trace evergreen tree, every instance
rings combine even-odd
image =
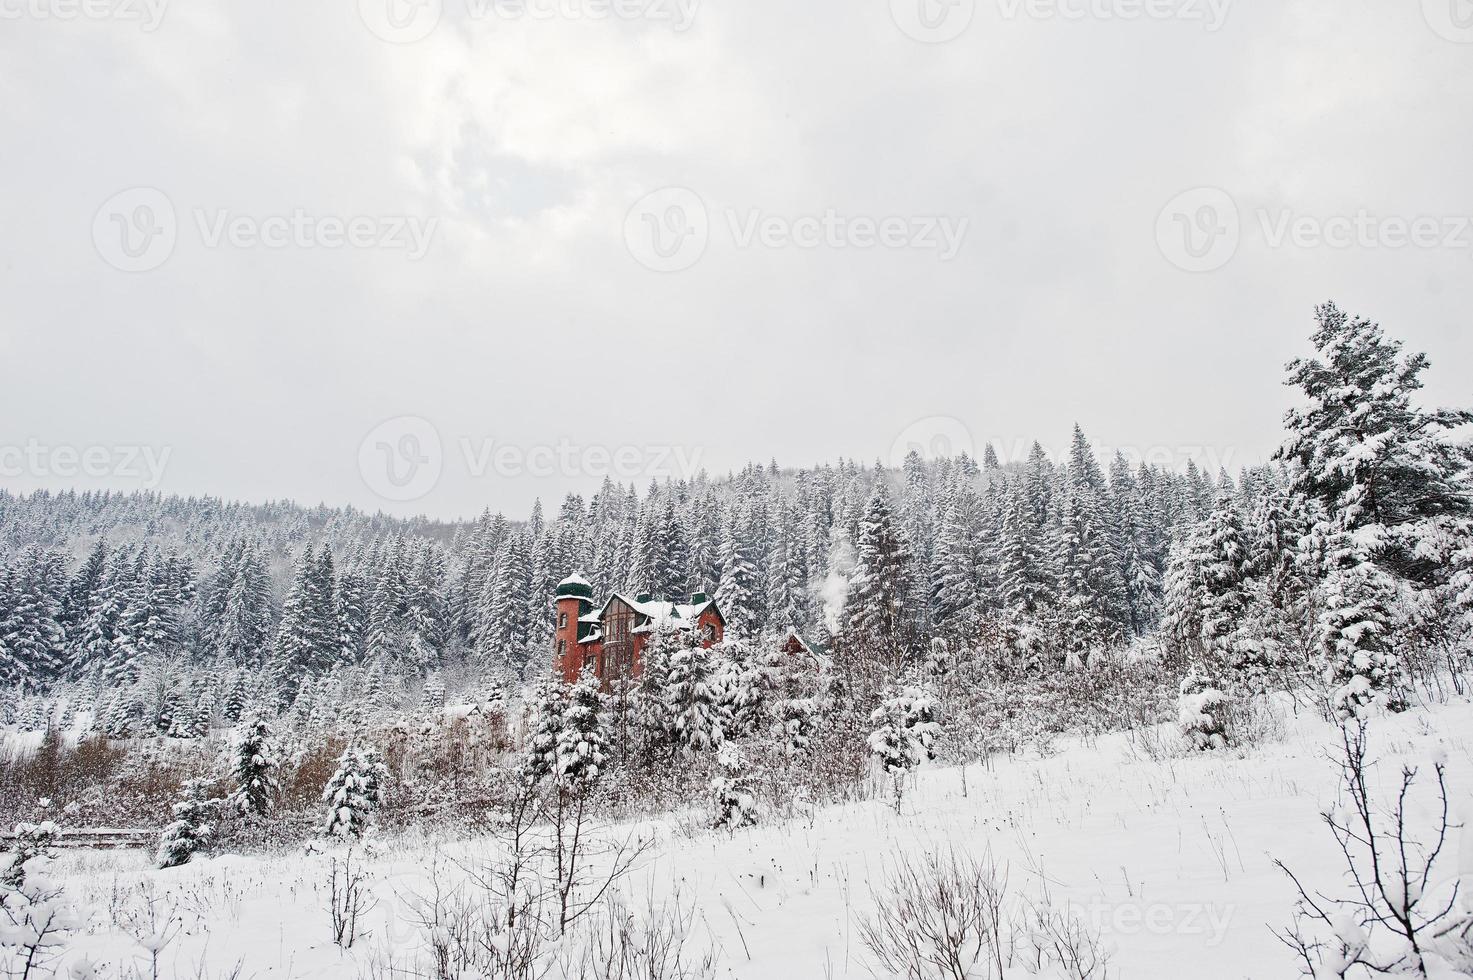
[[[709,787],[714,811],[712,826],[717,829],[737,829],[756,825],[758,821],[756,800],[752,792],[745,762],[735,747],[728,744],[722,748],[718,758],[720,774],[712,779]]]
[[[184,797],[172,806],[174,819],[163,831],[157,851],[156,861],[159,868],[164,869],[180,866],[189,863],[197,853],[207,848],[213,835],[213,829],[209,821],[214,804],[206,798],[207,781],[188,780],[184,788]]]
[[[236,809],[243,814],[263,817],[273,806],[279,790],[277,779],[278,764],[271,746],[271,729],[265,721],[258,717],[245,722],[236,733],[233,766],[236,788],[231,798]]]
[[[260,553],[253,547],[245,547],[238,556],[226,587],[217,630],[219,653],[230,662],[258,666],[262,664],[271,632],[272,599],[269,581]]]
[[[1473,412],[1421,409],[1411,402],[1429,362],[1424,354],[1402,355],[1400,343],[1386,338],[1379,325],[1362,318],[1351,318],[1330,302],[1316,309],[1315,356],[1290,362],[1288,383],[1301,390],[1309,405],[1289,411],[1285,419],[1288,436],[1277,457],[1296,463],[1296,490],[1319,501],[1334,518],[1337,529],[1357,534],[1356,547],[1394,575],[1426,586],[1443,580],[1449,569],[1419,556],[1419,545],[1440,526],[1473,517],[1473,496],[1468,493],[1468,475],[1473,458],[1468,447],[1448,437],[1449,433],[1473,421]]]
[[[734,636],[745,637],[755,636],[758,628],[757,571],[753,557],[753,543],[745,537],[741,525],[743,514],[735,510],[731,515],[722,540],[720,584],[717,589],[716,600],[726,620],[726,627]]]
[[[584,674],[566,695],[556,742],[556,771],[559,785],[576,793],[586,793],[594,787],[605,770],[607,743],[600,715],[601,707],[598,678],[590,672]]]
[[[556,778],[560,771],[559,747],[562,739],[569,702],[569,689],[553,675],[545,675],[538,680],[533,690],[533,705],[534,719],[533,730],[528,740],[526,754],[522,764],[522,775],[530,784]]]
[[[665,712],[670,724],[674,742],[688,757],[718,746],[723,742],[727,720],[721,705],[711,652],[692,637],[687,637],[670,656],[668,678],[664,689]]]
[[[1340,534],[1333,543],[1333,566],[1324,584],[1323,611],[1319,620],[1320,644],[1327,682],[1332,686],[1332,706],[1342,719],[1358,715],[1375,706],[1398,711],[1405,707],[1404,691],[1406,684],[1400,659],[1391,647],[1389,633],[1390,611],[1395,594],[1394,579],[1355,544],[1352,535]]]
[[[368,829],[375,813],[382,804],[384,788],[390,774],[375,749],[351,747],[340,757],[337,769],[323,791],[322,798],[329,810],[322,829],[325,836],[361,838]]]
[[[976,547],[977,501],[968,488],[954,488],[947,496],[935,548],[932,585],[933,620],[938,628],[945,629],[959,625],[964,631],[979,611],[979,565]]]
[[[914,595],[910,550],[893,517],[889,492],[882,477],[876,483],[865,509],[856,544],[857,567],[848,598],[850,641],[857,645],[870,662],[897,665],[915,649],[917,635],[914,613],[908,606]]]

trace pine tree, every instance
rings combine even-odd
[[[244,547],[238,558],[225,591],[217,632],[219,653],[231,663],[262,665],[271,630],[271,591],[268,577],[259,552],[253,547]]]
[[[266,815],[273,805],[279,790],[277,779],[278,764],[271,746],[271,729],[265,721],[258,717],[245,722],[236,732],[233,770],[237,786],[231,798],[236,809],[243,814],[257,817]]]
[[[360,664],[365,654],[368,617],[366,584],[363,575],[355,571],[346,571],[338,577],[336,607],[338,655],[341,662],[349,664]]]
[[[670,656],[668,678],[664,690],[665,711],[671,727],[674,743],[688,757],[718,746],[723,742],[727,720],[721,705],[711,652],[692,637],[687,637]]]
[[[716,601],[726,620],[726,630],[736,637],[751,637],[757,634],[759,618],[757,598],[758,575],[753,556],[755,550],[752,542],[744,535],[743,512],[734,509],[724,533],[721,550],[721,576],[716,595]]]
[[[882,478],[877,480],[864,512],[856,542],[856,574],[851,583],[848,600],[850,636],[869,662],[898,666],[915,648],[917,636],[913,611],[908,606],[914,597],[910,549],[893,517],[889,493]]]
[[[279,687],[289,694],[294,693],[303,676],[325,673],[338,660],[338,650],[332,557],[325,549],[320,560],[309,544],[300,557],[293,585],[285,603],[277,635],[275,673]]]
[[[1227,714],[1232,700],[1220,688],[1215,679],[1199,664],[1194,664],[1180,685],[1178,727],[1190,746],[1198,750],[1221,749],[1227,746]]]
[[[733,830],[756,825],[758,821],[758,813],[756,801],[752,792],[745,762],[735,746],[727,745],[722,748],[718,758],[720,774],[712,779],[709,788],[714,813],[712,823],[713,828]]]
[[[163,831],[157,851],[156,861],[159,868],[165,869],[188,864],[196,854],[208,847],[213,835],[213,829],[209,821],[214,805],[206,796],[208,781],[188,780],[184,788],[184,797],[172,806],[174,819]]]
[[[1333,565],[1323,587],[1323,609],[1319,622],[1320,650],[1325,666],[1325,679],[1332,687],[1332,706],[1342,718],[1352,717],[1376,706],[1396,710],[1405,708],[1403,667],[1389,639],[1390,606],[1395,598],[1394,579],[1354,543],[1353,535],[1339,534],[1333,543]]]
[[[738,739],[766,727],[776,682],[772,669],[759,658],[744,640],[725,640],[709,651],[717,664],[716,685],[719,691],[719,701],[725,722],[724,735]]]
[[[675,729],[669,692],[673,657],[684,641],[679,632],[669,623],[658,622],[643,651],[641,671],[634,694],[634,714],[636,723],[641,733],[645,753],[651,760],[674,752]]]
[[[556,742],[556,771],[559,785],[575,793],[586,793],[595,786],[605,770],[607,742],[600,715],[602,707],[597,677],[589,671],[567,693]]]
[[[361,838],[371,825],[374,815],[382,804],[384,788],[390,774],[375,749],[351,747],[340,757],[337,770],[323,790],[322,799],[327,805],[328,811],[322,830],[325,836]]]
[[[481,653],[492,663],[504,665],[512,671],[520,673],[531,658],[531,642],[532,570],[525,536],[517,531],[507,535],[497,561],[496,572],[489,585],[490,591],[485,598],[485,623],[481,636]]]
[[[522,775],[528,783],[538,783],[555,778],[559,772],[559,750],[569,706],[569,689],[553,675],[545,675],[538,680],[533,690],[534,723],[522,764]]]
[[[1473,421],[1473,412],[1422,409],[1411,403],[1429,359],[1422,353],[1403,356],[1400,343],[1386,338],[1378,324],[1347,316],[1331,302],[1316,309],[1315,356],[1290,362],[1288,384],[1300,389],[1310,404],[1286,414],[1287,437],[1277,456],[1296,463],[1296,490],[1319,501],[1335,519],[1337,529],[1357,535],[1355,547],[1394,575],[1424,586],[1444,581],[1449,569],[1419,556],[1419,545],[1440,526],[1473,517],[1473,497],[1467,490],[1473,451],[1447,435]]]
[[[947,495],[935,548],[932,585],[933,620],[939,629],[959,628],[966,630],[971,620],[978,614],[980,600],[979,565],[976,547],[977,503],[969,488],[961,487],[950,491]]]
[[[935,747],[940,735],[939,710],[936,699],[920,687],[905,687],[891,692],[871,714],[871,723],[875,726],[867,739],[870,754],[885,774],[894,778],[895,805],[899,811],[903,777],[924,762],[935,758]]]

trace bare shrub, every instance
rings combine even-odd
[[[712,948],[693,951],[689,949],[694,918],[693,910],[685,908],[678,892],[667,903],[657,904],[650,897],[646,907],[637,914],[611,895],[599,914],[580,930],[577,938],[582,941],[563,957],[561,968],[566,980],[704,980],[715,976],[718,961]]]
[[[891,974],[909,980],[997,980],[1043,974],[1068,980],[1104,980],[1107,960],[1098,938],[1080,923],[1047,905],[1009,902],[1007,874],[991,863],[950,852],[898,859],[875,896],[876,912],[859,922],[860,937],[880,965]]]
[[[1367,726],[1364,719],[1342,726],[1340,769],[1349,804],[1345,811],[1326,810],[1321,816],[1339,847],[1352,889],[1340,898],[1310,888],[1281,861],[1274,862],[1292,881],[1299,895],[1292,925],[1276,935],[1298,955],[1302,975],[1318,978],[1386,975],[1437,976],[1464,975],[1473,968],[1473,912],[1460,892],[1462,881],[1439,865],[1450,839],[1462,826],[1450,821],[1444,760],[1434,761],[1437,819],[1429,838],[1420,841],[1409,826],[1409,804],[1420,770],[1404,766],[1394,802],[1387,806],[1374,801],[1368,785]]]
[[[371,934],[359,929],[359,920],[376,907],[377,901],[369,887],[370,877],[360,861],[354,865],[354,849],[349,847],[340,861],[336,855],[330,859],[330,872],[328,884],[329,913],[333,941],[342,948],[351,948],[359,937],[366,938]]]

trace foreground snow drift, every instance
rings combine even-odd
[[[984,767],[922,771],[897,815],[886,798],[811,811],[805,818],[727,833],[701,830],[698,813],[623,829],[654,841],[645,859],[620,888],[633,908],[679,896],[692,917],[695,944],[716,946],[722,977],[871,977],[871,963],[856,924],[874,905],[871,888],[900,854],[955,849],[1006,866],[1010,893],[1066,908],[1101,935],[1112,953],[1110,974],[1128,979],[1293,977],[1296,964],[1270,930],[1287,925],[1294,891],[1271,859],[1284,858],[1302,878],[1338,890],[1342,879],[1340,857],[1316,815],[1338,798],[1334,728],[1312,717],[1290,718],[1285,739],[1242,754],[1209,753],[1153,759],[1148,738],[1117,736],[1089,744],[1069,743],[1053,756],[1002,759]],[[437,854],[467,862],[489,855],[490,842],[380,841],[366,865],[377,902],[351,951],[333,944],[328,900],[329,854],[215,858],[165,872],[145,868],[143,855],[66,853],[57,868],[71,898],[83,904],[90,925],[68,954],[68,963],[87,955],[110,977],[137,964],[149,976],[150,946],[159,950],[160,976],[225,976],[242,963],[241,976],[267,977],[365,977],[390,949],[401,962],[423,946],[425,935],[407,912],[414,896],[426,893]],[[1394,790],[1401,762],[1419,764],[1445,752],[1454,801],[1473,794],[1473,706],[1457,704],[1377,720],[1372,730],[1377,780]],[[1473,844],[1464,838],[1447,866],[1473,871]]]

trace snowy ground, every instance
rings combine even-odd
[[[690,831],[679,820],[652,826],[660,844],[626,889],[631,895],[665,895],[678,888],[695,911],[698,927],[721,948],[724,976],[769,979],[873,976],[854,919],[871,906],[870,884],[897,852],[953,847],[991,856],[1008,867],[1011,889],[1037,896],[1042,888],[1103,932],[1113,951],[1111,976],[1127,978],[1282,978],[1296,975],[1293,959],[1269,931],[1288,922],[1292,891],[1271,858],[1283,857],[1307,880],[1338,890],[1341,870],[1333,843],[1316,816],[1337,798],[1337,771],[1327,757],[1336,731],[1316,718],[1290,718],[1283,739],[1244,753],[1150,760],[1135,740],[1114,736],[1090,745],[1066,744],[1048,758],[1022,757],[967,771],[946,769],[923,772],[898,816],[883,800],[822,809],[803,819],[736,833]],[[435,848],[429,841],[387,840],[373,866],[381,905],[372,915],[373,937],[346,954],[331,943],[324,891],[326,855],[214,859],[166,872],[147,870],[141,854],[67,854],[61,861],[71,895],[92,907],[93,930],[74,947],[109,965],[103,975],[144,956],[136,940],[111,925],[112,910],[145,882],[184,916],[185,930],[162,951],[163,976],[223,975],[239,961],[244,975],[265,978],[357,977],[373,946],[412,947],[419,939],[396,915],[400,895],[421,885]],[[1455,704],[1377,721],[1372,733],[1378,780],[1395,781],[1399,761],[1424,764],[1440,745],[1447,754],[1455,804],[1473,795],[1473,705]],[[1447,869],[1473,868],[1473,839],[1458,840]],[[461,843],[450,850],[473,854],[480,845]]]

